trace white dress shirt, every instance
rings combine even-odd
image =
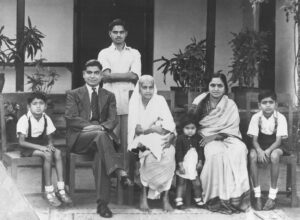
[[[279,112],[278,111],[274,111],[273,115],[268,118],[267,118],[263,115],[262,111],[260,111],[253,115],[249,124],[248,130],[247,134],[250,136],[258,136],[259,130],[259,118],[261,118],[261,131],[262,133],[267,135],[271,135],[274,133],[275,125],[275,118],[277,118],[277,129],[276,136],[280,136],[283,138],[287,138],[288,136],[287,122],[285,116]]]
[[[103,66],[103,70],[110,69],[112,73],[123,73],[132,72],[141,77],[141,56],[138,50],[132,48],[125,45],[122,51],[119,51],[113,43],[111,46],[100,51],[98,55],[98,60],[101,64]],[[130,82],[115,82],[111,83],[105,83],[102,87],[114,93],[116,98],[117,114],[120,115],[127,114],[128,112],[129,91],[134,89],[134,84]]]
[[[24,134],[26,138],[27,136],[28,138],[28,130],[29,126],[28,119],[30,120],[31,124],[31,136],[33,137],[37,137],[41,135],[43,133],[45,124],[44,115],[46,118],[47,122],[46,135],[52,134],[56,129],[50,117],[44,113],[43,112],[43,116],[38,120],[34,117],[30,111],[28,111],[28,113],[21,116],[17,123],[17,127],[16,129],[17,133],[17,137],[19,137],[19,133]]]

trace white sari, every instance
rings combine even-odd
[[[210,210],[230,213],[244,211],[250,206],[249,195],[249,183],[247,167],[247,155],[248,151],[245,144],[241,140],[241,135],[239,129],[239,113],[236,105],[233,100],[224,95],[217,105],[215,109],[213,109],[205,116],[199,122],[201,132],[204,136],[208,136],[220,133],[227,134],[228,137],[222,141],[213,141],[208,143],[204,148],[204,152],[206,160],[200,177],[202,182],[204,200]],[[209,94],[205,93],[198,96],[192,104],[197,105]]]
[[[175,169],[175,151],[174,146],[172,146],[165,148],[164,144],[166,139],[171,134],[161,135],[154,133],[136,136],[135,129],[138,124],[144,129],[150,128],[153,124],[157,123],[169,132],[175,132],[175,124],[167,103],[163,97],[157,94],[156,87],[152,97],[146,107],[142,104],[142,99],[139,90],[139,82],[138,82],[129,102],[128,129],[128,150],[130,150],[137,147],[139,143],[145,146],[147,150],[139,154],[140,160],[140,176],[142,185],[149,188],[148,198],[153,199],[158,198],[159,194],[170,189]],[[143,81],[143,76],[139,78]]]

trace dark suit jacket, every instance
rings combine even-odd
[[[67,145],[72,149],[82,129],[87,126],[91,124],[90,120],[91,114],[91,108],[90,100],[87,87],[83,86],[73,90],[67,91],[66,106],[65,115],[67,126],[67,136],[66,134],[67,141]],[[117,124],[116,113],[116,100],[114,94],[106,90],[99,87],[98,94],[99,118],[99,124],[103,126],[107,131],[112,131]]]

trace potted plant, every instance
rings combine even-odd
[[[229,72],[229,82],[233,84],[239,83],[237,87],[232,87],[231,90],[235,95],[235,99],[239,107],[243,108],[246,104],[245,96],[246,92],[251,91],[256,91],[259,89],[255,88],[255,80],[259,82],[261,77],[264,72],[264,64],[268,59],[269,46],[267,41],[269,33],[267,32],[259,32],[251,30],[246,29],[238,33],[232,33],[233,39],[229,43],[233,51],[231,69]]]
[[[35,68],[35,72],[34,73],[30,75],[26,75],[27,77],[27,84],[30,84],[30,87],[31,91],[40,91],[46,93],[50,93],[52,89],[53,86],[58,79],[59,75],[54,68],[46,68],[44,65],[44,61],[46,61],[46,59],[42,58],[41,59],[37,59],[31,64],[36,67]]]
[[[43,33],[36,28],[36,26],[33,26],[29,17],[28,18],[28,26],[24,26],[24,36],[22,40],[21,39],[18,45],[17,44],[16,39],[10,38],[3,33],[4,27],[3,25],[0,29],[0,65],[3,65],[3,69],[4,69],[6,64],[11,63],[18,59],[18,60],[22,60],[21,56],[18,53],[18,48],[23,48],[24,52],[27,56],[27,58],[33,59],[38,52],[43,50],[42,49],[43,44],[42,39],[45,37]],[[3,87],[4,83],[4,73],[0,73],[0,92],[2,92]],[[1,86],[2,83],[2,88]]]
[[[10,38],[3,33],[4,31],[4,27],[3,25],[0,29],[0,64],[3,65],[3,70],[5,69],[5,65],[13,60],[16,55],[16,53],[14,49],[15,44],[15,40]],[[0,74],[0,92],[2,92],[5,80],[4,74],[2,71]]]
[[[157,70],[161,70],[164,76],[164,83],[166,83],[166,76],[168,73],[171,74],[178,87],[171,87],[171,91],[172,90],[182,91],[177,95],[175,95],[175,104],[181,107],[186,104],[191,103],[191,99],[201,92],[206,86],[205,74],[206,58],[206,40],[197,41],[194,37],[190,40],[193,41],[185,47],[184,51],[179,50],[173,57],[167,58],[163,56],[159,59],[154,60],[154,62],[162,62],[162,63]],[[187,93],[189,98],[185,97]],[[178,98],[181,97],[182,99]]]

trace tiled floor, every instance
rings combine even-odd
[[[183,211],[176,210],[170,213],[166,213],[161,210],[159,201],[151,204],[153,208],[151,213],[144,213],[137,209],[137,200],[134,206],[119,206],[114,204],[114,200],[110,206],[114,213],[114,219],[118,220],[120,219],[145,220],[149,219],[154,220],[170,219],[174,220],[197,219],[206,219],[211,220],[215,219],[220,220],[232,219],[236,220],[253,219],[300,219],[300,208],[289,208],[289,199],[282,195],[278,199],[278,209],[270,212],[258,212],[250,211],[246,213],[231,215],[226,215],[215,213],[201,209],[190,209]],[[58,220],[62,219],[67,220],[87,219],[92,220],[101,218],[95,213],[95,202],[96,198],[94,193],[77,194],[74,198],[73,197],[75,206],[56,209],[49,208],[46,202],[42,197],[40,193],[41,176],[41,172],[39,168],[20,168],[19,173],[18,186],[21,191],[26,194],[26,197],[40,217],[41,220]],[[94,183],[92,170],[87,168],[79,169],[76,175],[76,183],[77,187],[87,189],[94,189]],[[281,167],[281,171],[279,185],[284,189],[285,179],[285,167]],[[297,177],[298,179],[298,190],[300,196],[300,167],[298,167]],[[268,189],[268,181],[264,180],[262,185],[264,189]],[[116,198],[113,194],[111,198]],[[266,177],[265,172],[262,176]],[[53,176],[55,176],[55,172],[53,172]]]

